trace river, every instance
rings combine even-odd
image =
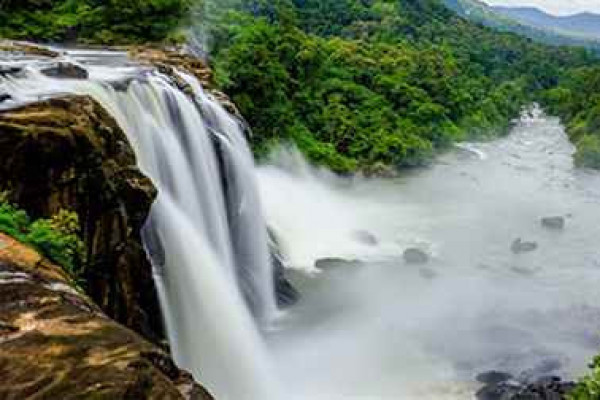
[[[573,148],[557,118],[548,117],[535,108],[523,115],[509,136],[492,142],[463,144],[439,158],[432,167],[413,171],[391,180],[337,178],[326,171],[309,167],[295,151],[280,151],[269,164],[259,169],[259,180],[268,223],[275,228],[286,251],[293,278],[304,294],[299,305],[285,313],[268,339],[281,376],[289,393],[301,398],[322,399],[469,399],[478,388],[474,375],[487,370],[502,370],[523,378],[552,374],[570,378],[580,376],[600,346],[600,173],[574,169],[572,161]],[[362,260],[364,265],[321,271],[313,266],[323,256]],[[402,260],[403,249],[419,246],[433,256],[426,266],[409,265]],[[538,243],[536,251],[517,254],[511,251],[511,244],[517,238]],[[564,230],[550,230],[541,225],[541,217],[564,216],[566,223]],[[356,240],[356,231],[368,231],[378,243],[366,243]]]

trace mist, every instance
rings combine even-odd
[[[600,258],[596,241],[599,236],[600,177],[595,173],[574,170],[571,158],[573,149],[557,119],[546,117],[536,110],[532,116],[524,116],[510,137],[489,143],[465,144],[442,157],[433,167],[409,172],[394,180],[337,177],[326,171],[309,166],[295,150],[283,149],[275,153],[270,162],[259,170],[259,180],[268,223],[274,227],[288,255],[290,274],[303,293],[302,302],[281,320],[279,330],[269,338],[282,378],[294,394],[301,393],[306,398],[341,399],[465,399],[476,390],[475,375],[491,369],[505,371],[523,379],[555,374],[571,378],[582,374],[600,342],[596,328],[600,320],[599,300]],[[325,256],[363,261],[361,266],[319,270],[314,263]],[[427,265],[409,265],[402,259],[402,252],[409,247],[420,247],[432,257]],[[542,228],[540,218],[555,215],[566,216],[566,229],[559,232]],[[516,238],[537,242],[537,251],[515,255],[510,248]],[[362,229],[378,239],[376,244],[360,242],[354,233]]]

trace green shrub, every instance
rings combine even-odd
[[[578,383],[574,391],[568,396],[568,400],[596,400],[600,398],[600,356],[597,356],[590,367],[592,368],[592,372]]]
[[[188,14],[191,2],[187,0],[141,0],[131,1],[109,0],[58,0],[54,1],[36,0],[7,0],[0,3],[0,37],[44,41],[73,41],[109,44],[138,43],[152,41],[173,40],[178,38],[174,33]]]
[[[575,163],[578,167],[582,167],[600,169],[600,136],[596,135],[584,135],[576,144],[577,150],[575,154]]]
[[[19,209],[3,200],[0,204],[0,231],[34,248],[47,258],[63,267],[65,271],[75,278],[82,272],[82,268],[85,262],[85,247],[78,235],[79,229],[79,221],[77,215],[73,212],[62,210],[50,219],[40,219],[32,221],[25,211]]]

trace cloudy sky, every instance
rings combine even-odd
[[[542,9],[548,12],[559,15],[566,15],[586,11],[594,12],[600,14],[600,0],[484,0],[487,4],[498,5],[521,6],[534,6]]]

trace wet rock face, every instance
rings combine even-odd
[[[269,239],[269,248],[273,270],[274,287],[276,300],[278,307],[284,308],[289,307],[297,303],[301,296],[299,292],[288,279],[286,275],[284,256],[281,250],[281,247],[274,232],[271,230],[268,231]]]
[[[87,398],[116,400],[125,399],[169,399],[212,400],[211,396],[185,372],[178,369],[168,355],[133,332],[107,318],[93,302],[73,288],[61,269],[45,260],[36,252],[12,239],[0,234],[0,339],[0,399],[24,399],[34,395],[38,398],[71,400]]]
[[[79,215],[82,236],[88,253],[88,264],[85,269],[86,290],[108,315],[149,338],[158,340],[162,335],[160,311],[150,265],[143,250],[139,233],[157,193],[150,180],[138,170],[134,154],[123,132],[106,111],[90,98],[81,96],[67,96],[40,102],[0,113],[0,190],[8,192],[10,201],[17,204],[35,218],[52,216],[62,209],[74,211]]]

